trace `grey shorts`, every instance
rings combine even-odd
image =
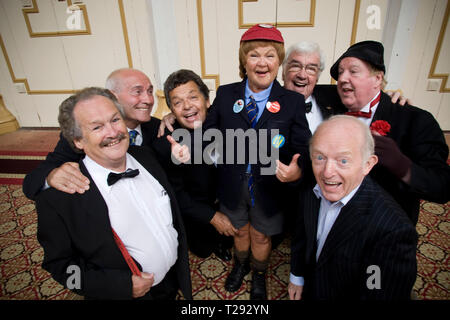
[[[258,201],[258,194],[257,196],[258,189],[256,184],[255,187],[255,206],[251,207],[250,195],[248,189],[248,178],[244,178],[241,187],[241,198],[236,209],[231,210],[221,203],[220,206],[220,211],[228,217],[235,228],[240,229],[248,223],[255,229],[267,236],[271,236],[283,232],[283,227],[284,216],[281,211],[269,216],[264,212],[261,201]]]

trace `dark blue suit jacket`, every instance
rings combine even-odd
[[[317,261],[316,262],[318,220],[320,205],[320,201],[309,187],[304,197],[303,207],[299,214],[291,249],[291,273],[297,276],[303,276],[305,281],[302,295],[303,299],[326,300],[356,300],[379,299],[385,300],[398,299],[409,299],[411,291],[416,279],[417,268],[416,257],[417,234],[413,225],[399,205],[377,184],[369,177],[365,177],[359,189],[353,197],[341,210],[333,226],[330,231]],[[381,289],[368,289],[367,282],[373,272],[368,272],[368,267],[374,265],[379,266]]]
[[[308,144],[310,133],[306,119],[304,97],[298,93],[284,89],[275,79],[268,101],[273,102],[277,101],[280,105],[280,112],[272,113],[265,109],[256,125],[256,140],[251,142],[247,139],[240,149],[235,141],[233,149],[225,140],[227,129],[241,130],[246,131],[252,128],[245,107],[240,112],[236,113],[232,109],[236,101],[240,99],[245,100],[245,87],[246,79],[241,82],[220,86],[215,99],[211,107],[203,126],[205,130],[215,128],[220,130],[224,138],[225,147],[223,151],[224,163],[233,151],[232,163],[226,163],[219,165],[218,196],[221,203],[231,210],[235,209],[241,197],[241,188],[243,176],[245,174],[250,156],[258,156],[257,163],[252,165],[252,173],[254,177],[256,201],[260,201],[269,216],[278,212],[290,199],[286,199],[284,190],[290,186],[282,183],[276,178],[274,170],[272,175],[261,175],[261,168],[267,167],[271,164],[263,164],[258,154],[262,146],[271,151],[271,129],[278,129],[280,134],[284,136],[286,142],[279,150],[279,160],[288,165],[295,153],[300,153],[299,164],[301,168],[308,166],[309,161]],[[238,156],[245,156],[245,163],[238,164]],[[265,130],[269,130],[265,137],[258,135]]]

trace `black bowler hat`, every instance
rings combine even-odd
[[[363,41],[355,44],[349,47],[345,53],[334,63],[330,70],[331,76],[336,80],[338,80],[338,72],[339,64],[342,59],[346,57],[354,57],[362,60],[367,62],[372,65],[376,69],[385,72],[384,58],[383,57],[384,53],[384,49],[383,45],[379,42],[375,41]]]

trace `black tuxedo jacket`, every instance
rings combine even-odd
[[[439,203],[445,203],[450,200],[450,168],[447,164],[449,151],[442,131],[438,123],[429,112],[409,105],[403,106],[392,103],[390,97],[382,91],[380,101],[372,121],[385,120],[391,125],[391,129],[387,136],[393,139],[402,152],[412,161],[411,176],[411,181],[409,185],[404,183],[379,164],[375,166],[370,175],[379,184],[401,205],[415,225],[418,220],[419,208],[421,199]]]
[[[67,269],[71,264],[79,267],[81,271],[81,290],[72,290],[78,294],[91,298],[110,299],[130,299],[132,295],[132,289],[131,272],[114,239],[108,214],[107,206],[98,189],[85,167],[82,161],[80,161],[81,172],[91,180],[91,188],[83,194],[69,194],[50,188],[40,193],[37,198],[36,205],[38,216],[38,230],[37,237],[44,250],[43,268],[51,273],[54,279],[66,287],[67,280],[71,273],[67,273]],[[178,233],[178,258],[174,267],[176,272],[179,284],[185,298],[192,299],[190,276],[186,238],[183,224],[173,191],[167,180],[164,172],[149,149],[144,147],[129,147],[129,153],[136,158],[165,189],[170,196],[173,219],[173,224]],[[145,297],[151,299],[151,289]]]
[[[347,110],[345,106],[340,102],[340,98],[338,94],[336,89],[336,85],[332,85],[318,84],[314,88],[312,95],[314,96],[324,119],[326,119],[334,115],[339,114],[345,113]]]
[[[166,172],[170,182],[175,192],[183,217],[188,217],[200,223],[209,224],[216,211],[215,204],[217,193],[217,171],[214,165],[209,165],[205,163],[197,164],[193,163],[189,164],[174,164],[171,158],[171,146],[166,137],[170,132],[166,129],[165,135],[157,139],[153,142],[153,149]],[[188,130],[191,138],[190,150],[192,154],[194,149],[194,139],[192,130]],[[177,121],[174,125],[174,129],[182,129]],[[198,147],[202,148],[201,143]]]
[[[391,130],[387,136],[393,139],[401,150],[413,163],[411,171],[411,183],[407,185],[378,163],[370,173],[372,178],[386,190],[400,205],[415,225],[418,220],[420,199],[441,203],[450,202],[450,169],[447,163],[449,151],[442,131],[438,123],[430,113],[414,106],[393,104],[389,96],[382,91],[379,104],[372,121],[385,120],[391,125]],[[344,114],[347,110],[341,102],[335,85],[317,85],[313,92],[325,118],[335,114]]]
[[[359,300],[372,299],[409,299],[411,291],[416,279],[416,253],[417,235],[414,227],[397,203],[369,177],[366,177],[355,195],[341,210],[326,240],[319,257],[316,263],[318,218],[320,206],[320,201],[313,192],[312,188],[308,189],[303,206],[303,210],[299,212],[299,217],[292,242],[291,259],[291,273],[297,276],[303,276],[305,281],[302,298],[307,299],[326,300],[347,299]],[[371,282],[369,278],[374,272],[367,268],[373,265],[379,266],[381,289],[369,289],[366,282]]]
[[[61,134],[58,142],[53,152],[49,153],[46,158],[38,167],[28,174],[26,176],[23,183],[23,191],[26,197],[34,201],[36,197],[41,190],[45,183],[45,179],[52,170],[60,166],[66,162],[79,162],[84,154],[75,152],[71,147],[67,140]],[[157,134],[160,124],[160,120],[156,118],[152,118],[149,122],[141,124],[141,128],[143,137],[143,146],[150,146],[153,141],[157,138]]]
[[[256,141],[250,142],[246,139],[244,146],[238,150],[236,141],[232,150],[229,144],[224,147],[223,154],[224,164],[219,165],[218,190],[219,201],[232,211],[236,208],[241,196],[241,186],[243,177],[247,169],[250,153],[257,155],[263,145],[270,153],[271,147],[271,129],[278,129],[280,134],[286,139],[285,143],[279,150],[279,160],[288,165],[295,153],[300,153],[299,165],[302,169],[305,163],[309,163],[308,142],[311,134],[309,130],[305,115],[304,97],[298,93],[284,89],[275,79],[268,101],[273,102],[277,101],[280,105],[280,112],[272,113],[265,108],[255,127],[257,135]],[[233,111],[234,104],[240,99],[245,100],[245,88],[246,78],[242,82],[219,86],[216,97],[211,107],[203,126],[205,130],[215,128],[221,131],[225,144],[226,130],[230,129],[247,131],[251,126],[245,107],[238,114]],[[258,154],[257,164],[252,164],[252,172],[255,184],[255,198],[262,203],[268,216],[280,210],[290,199],[285,199],[285,189],[289,186],[280,182],[275,175],[261,175],[260,169],[268,166],[261,163],[261,159]],[[229,151],[233,151],[232,162],[227,164],[226,161]],[[245,163],[240,164],[238,158],[243,152],[245,157]],[[259,135],[265,129],[269,131],[265,137]]]

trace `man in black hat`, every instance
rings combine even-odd
[[[335,62],[330,71],[331,75],[337,82],[337,89],[342,102],[348,110],[347,114],[355,116],[370,126],[376,142],[375,150],[379,160],[371,175],[382,187],[390,193],[406,212],[413,223],[417,224],[419,211],[420,199],[441,203],[445,203],[450,200],[450,170],[447,161],[449,151],[443,133],[434,117],[428,112],[413,106],[400,106],[391,102],[389,96],[381,91],[384,83],[385,66],[383,57],[384,49],[381,43],[374,41],[363,41],[353,45]]]

